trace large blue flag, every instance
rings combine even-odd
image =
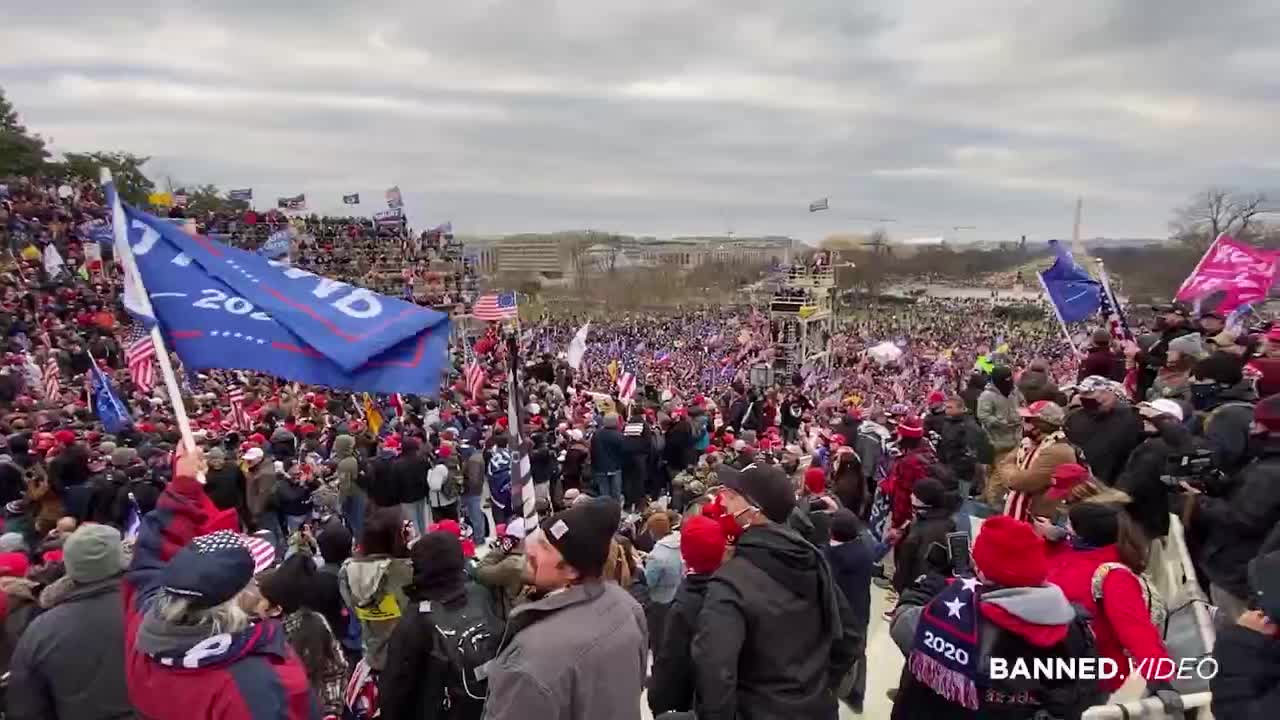
[[[117,434],[128,428],[132,423],[128,410],[117,396],[112,388],[109,380],[99,367],[95,359],[91,367],[91,398],[94,412],[108,433]]]
[[[1048,269],[1038,273],[1050,300],[1056,308],[1063,321],[1067,323],[1079,322],[1097,313],[1101,306],[1101,285],[1076,263],[1068,250],[1055,240],[1051,240],[1050,245],[1057,257],[1053,265]]]
[[[251,369],[295,381],[368,392],[430,394],[437,391],[445,365],[450,323],[442,313],[305,271],[199,236],[193,236],[163,220],[126,206],[116,212],[127,232],[144,293],[136,291],[126,277],[126,307],[145,322],[158,322],[168,343],[188,369]],[[111,200],[113,187],[106,185]]]

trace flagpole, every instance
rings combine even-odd
[[[150,335],[156,356],[185,449],[190,454],[197,449],[176,376],[158,324],[153,320]],[[125,213],[117,191],[113,195],[112,217],[116,248],[125,271],[125,277],[133,276],[142,297],[150,304],[128,238]],[[110,170],[104,167],[100,171],[100,181],[103,186],[113,181]],[[197,480],[204,482],[204,473],[198,473]]]
[[[1054,315],[1058,320],[1063,333],[1064,338],[1072,350],[1074,356],[1079,360],[1080,354],[1073,341],[1066,323],[1060,311],[1054,302],[1047,286],[1040,271],[1035,273],[1041,285],[1049,304],[1053,309]]]
[[[1103,290],[1107,294],[1108,301],[1120,322],[1121,327],[1124,331],[1126,340],[1132,339],[1133,334],[1128,324],[1127,319],[1118,301],[1118,299],[1114,294],[1109,283],[1109,277],[1102,259],[1096,258],[1099,275]]]

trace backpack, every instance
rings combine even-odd
[[[1114,570],[1123,570],[1136,578],[1153,625],[1163,632],[1168,613],[1165,601],[1146,576],[1135,573],[1127,566],[1118,562],[1108,562],[1100,565],[1094,572],[1091,582],[1091,594],[1096,604],[1101,607],[1103,599],[1103,584],[1107,575]]]
[[[446,464],[447,474],[439,492],[442,498],[450,501],[456,498],[461,494],[462,484],[462,479],[460,473],[455,473],[453,467]]]
[[[453,609],[426,601],[419,603],[418,612],[428,614],[437,631],[439,657],[447,661],[458,673],[458,687],[449,687],[450,694],[457,693],[457,700],[483,702],[487,695],[488,665],[496,658],[503,638],[504,626],[494,610],[491,596],[486,588],[475,583],[468,583],[466,589],[466,602],[461,608]]]

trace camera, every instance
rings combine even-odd
[[[1164,472],[1161,476],[1161,481],[1170,488],[1177,489],[1183,482],[1202,490],[1220,477],[1221,471],[1217,466],[1213,451],[1206,448],[1198,448],[1187,452],[1168,456],[1165,461]]]

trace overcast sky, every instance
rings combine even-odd
[[[340,194],[360,191],[365,214],[382,207],[382,190],[394,183],[404,190],[410,220],[419,227],[450,219],[461,234],[589,228],[648,234],[787,234],[811,241],[829,233],[867,230],[883,217],[892,236],[1001,239],[1069,237],[1075,197],[1085,197],[1084,235],[1163,237],[1172,207],[1211,182],[1261,190],[1280,188],[1280,4],[1272,0],[1077,0],[1073,1],[867,0],[470,0],[466,2],[150,2],[5,3],[0,24],[0,83],[32,128],[53,139],[55,150],[125,149],[152,156],[152,176],[254,189],[259,204],[304,191],[314,209],[341,210]],[[810,215],[807,204],[826,195],[832,210]]]

